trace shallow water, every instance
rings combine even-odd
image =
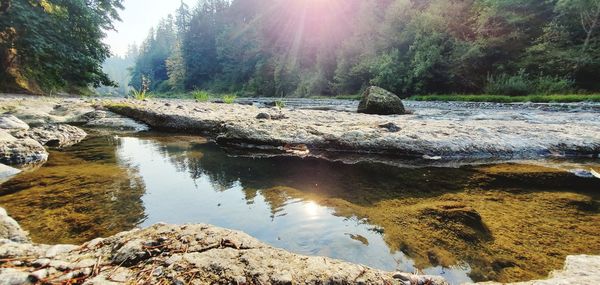
[[[580,178],[559,168],[527,164],[505,164],[452,168],[405,168],[373,163],[346,164],[313,158],[279,157],[266,158],[230,155],[227,151],[198,137],[153,134],[116,136],[98,134],[73,147],[52,152],[48,163],[40,168],[23,173],[0,186],[0,204],[30,232],[34,241],[46,243],[78,243],[100,236],[107,236],[137,226],[147,226],[158,222],[177,223],[208,223],[223,227],[241,230],[271,245],[302,254],[328,256],[387,270],[417,271],[442,275],[454,284],[469,281],[519,281],[546,276],[549,271],[560,268],[567,254],[600,254],[600,180]],[[599,167],[598,160],[574,161],[580,167]],[[566,165],[563,161],[551,165]]]

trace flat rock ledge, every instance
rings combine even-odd
[[[27,238],[14,221],[0,210],[0,220],[9,218],[10,231],[0,230],[0,265],[0,284],[224,284],[414,284],[424,284],[439,285],[448,284],[442,277],[387,272],[328,258],[303,256],[268,246],[243,233],[202,224],[181,226],[158,224],[145,229],[137,229],[106,238],[98,238],[80,246],[70,245],[46,245],[29,243]]]
[[[45,146],[54,147],[59,147],[59,148],[71,146],[83,140],[88,135],[85,131],[77,127],[64,124],[47,124],[42,126],[33,128],[26,131],[15,132],[13,135],[18,138],[24,139],[29,138],[34,140]]]
[[[146,102],[140,101],[110,102],[106,106],[109,110],[145,123],[156,129],[175,132],[213,134],[219,143],[254,148],[271,148],[287,151],[301,149],[303,154],[315,151],[341,151],[357,153],[379,153],[420,157],[463,158],[537,158],[545,156],[586,156],[597,157],[600,153],[600,123],[588,120],[588,114],[560,114],[560,121],[553,120],[557,114],[539,113],[535,120],[502,118],[469,118],[461,120],[452,117],[444,118],[430,118],[421,114],[384,116],[342,112],[272,108],[268,109],[245,105],[185,102],[151,100]],[[269,115],[258,116],[261,112]]]

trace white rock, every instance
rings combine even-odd
[[[12,115],[0,115],[0,129],[3,129],[7,131],[12,131],[27,130],[29,129],[29,125]]]

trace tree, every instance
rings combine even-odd
[[[90,85],[96,86],[112,84],[107,75],[102,72],[101,64],[110,54],[108,46],[101,41],[106,30],[113,29],[113,21],[118,20],[118,10],[122,8],[121,0],[96,0],[80,1],[54,0],[38,1],[15,0],[3,2],[3,14],[0,18],[0,57],[2,78],[10,88],[40,92],[58,90],[71,91],[84,90]]]

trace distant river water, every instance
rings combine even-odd
[[[80,144],[61,150],[51,150],[50,160],[40,168],[27,171],[0,185],[0,204],[28,230],[36,243],[79,243],[98,237],[104,237],[139,226],[148,226],[157,222],[176,223],[206,223],[243,231],[270,245],[301,254],[327,256],[387,270],[414,271],[442,275],[454,284],[470,281],[519,281],[544,277],[552,270],[561,268],[565,257],[571,254],[600,254],[600,179],[578,177],[566,170],[600,168],[599,159],[589,159],[491,164],[447,168],[422,165],[415,167],[365,162],[351,164],[314,158],[284,157],[262,157],[221,148],[202,137],[155,133],[139,134],[115,134],[90,130],[90,136]]]

